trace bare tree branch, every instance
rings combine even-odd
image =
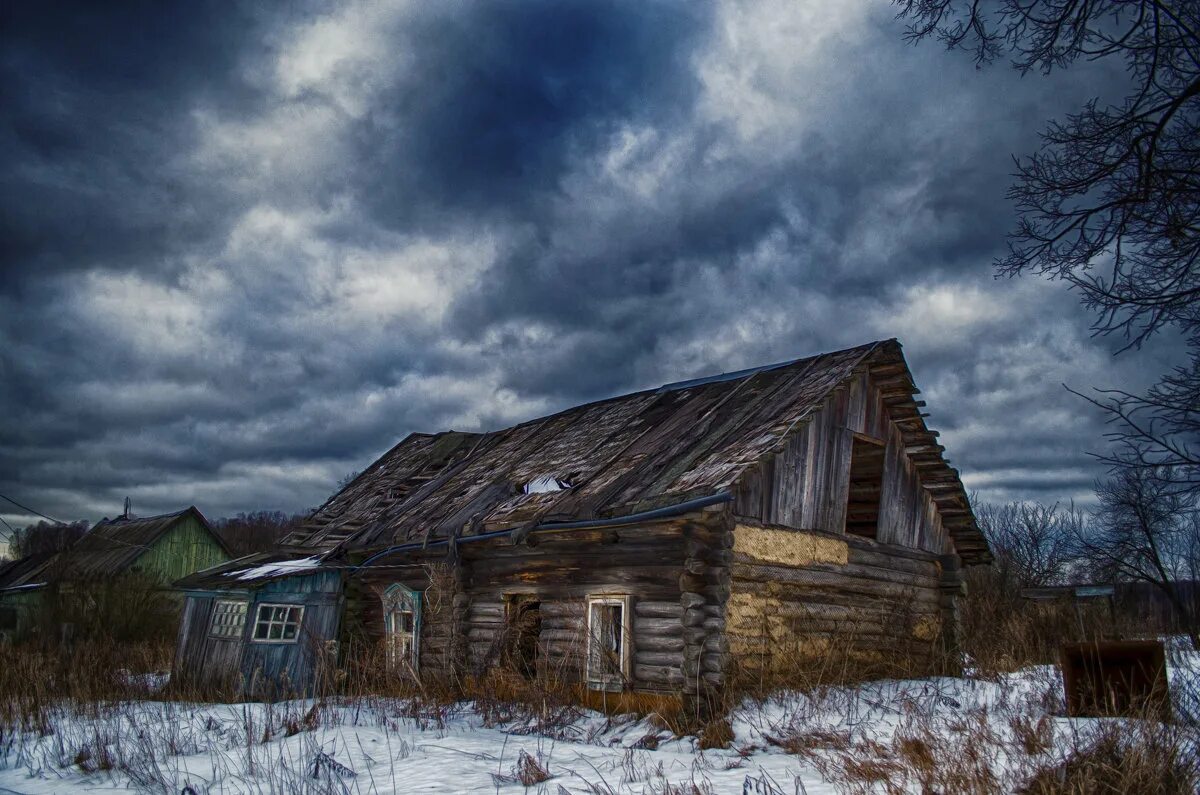
[[[1123,336],[1128,351],[1166,328],[1181,332],[1190,345],[1189,365],[1176,368],[1144,396],[1104,390],[1085,398],[1109,415],[1115,452],[1103,457],[1108,463],[1153,473],[1165,487],[1177,492],[1200,489],[1200,207],[1200,3],[1152,0],[894,0],[911,42],[931,38],[972,53],[980,66],[1008,53],[1016,70],[1048,73],[1077,61],[1110,58],[1123,62],[1132,85],[1123,101],[1104,107],[1096,100],[1046,127],[1038,151],[1016,160],[1015,180],[1008,193],[1019,215],[1006,255],[995,262],[999,275],[1038,274],[1068,283],[1094,313],[1094,332]]]

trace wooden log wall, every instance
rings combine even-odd
[[[795,666],[842,652],[850,652],[869,662],[910,664],[916,670],[928,668],[941,659],[944,612],[943,571],[938,557],[927,552],[850,536],[739,522],[734,529],[730,589],[725,618],[729,647],[729,675],[780,674]]]
[[[463,626],[465,630],[467,669],[477,673],[502,662],[507,630],[505,599],[522,594],[540,603],[539,670],[569,681],[583,680],[586,649],[586,601],[589,594],[629,595],[632,613],[632,653],[629,688],[645,692],[679,692],[685,681],[685,623],[689,605],[681,597],[681,574],[684,564],[684,536],[690,532],[690,523],[678,520],[645,525],[596,530],[575,530],[532,535],[533,545],[511,546],[506,539],[460,546],[463,557]]]
[[[453,682],[462,672],[466,598],[463,587],[463,569],[461,564],[447,557],[444,549],[414,550],[404,557],[387,561],[382,565],[367,569],[349,578],[347,586],[347,619],[343,638],[352,654],[360,654],[377,663],[385,659],[381,645],[384,639],[383,597],[389,586],[398,583],[421,594],[421,607],[418,669],[422,678]]]
[[[685,557],[680,580],[683,633],[683,666],[685,704],[702,711],[707,704],[715,703],[714,695],[724,687],[729,645],[724,631],[726,605],[730,592],[733,537],[727,516],[721,516],[719,522],[693,523],[686,527],[684,545]]]
[[[305,576],[288,577],[266,583],[257,589],[188,593],[182,614],[173,672],[174,681],[182,685],[220,688],[237,687],[246,695],[271,697],[312,692],[323,664],[336,662],[328,652],[326,642],[337,638],[342,609],[340,573],[327,571]],[[299,636],[295,643],[261,643],[251,640],[258,606],[262,603],[300,605],[304,607]],[[247,603],[245,622],[240,636],[235,638],[215,637],[210,634],[213,608],[220,599]]]
[[[953,552],[935,503],[921,484],[913,461],[908,457],[900,430],[891,420],[881,392],[864,371],[835,393],[791,438],[781,452],[747,473],[735,490],[734,513],[756,521],[802,529],[816,529],[839,534],[845,530],[851,456],[855,432],[885,442],[877,540],[939,554]]]

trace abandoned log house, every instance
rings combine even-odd
[[[954,643],[961,566],[991,560],[956,470],[945,460],[896,339],[601,400],[491,433],[411,433],[319,508],[277,554],[237,560],[179,581],[188,598],[175,662],[179,682],[233,682],[262,693],[269,682],[304,689],[331,666],[350,666],[365,649],[383,649],[379,664],[422,678],[480,676],[496,669],[527,677],[550,675],[576,683],[587,701],[633,692],[688,699],[725,688],[741,676],[762,676],[829,653],[833,643],[845,639],[865,657],[903,653],[932,667]]]

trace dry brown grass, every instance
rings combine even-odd
[[[64,703],[86,705],[118,700],[153,697],[155,690],[141,674],[160,674],[170,671],[174,645],[159,643],[127,644],[106,640],[92,640],[53,649],[45,649],[31,645],[0,644],[0,735],[16,730],[35,731],[46,730],[52,709]]]
[[[886,739],[867,739],[862,732],[825,728],[813,720],[818,712],[860,716],[860,724],[877,719],[870,689],[852,686],[882,678],[918,678],[951,663],[938,657],[938,638],[922,650],[903,649],[892,657],[864,652],[861,635],[851,627],[826,637],[822,656],[780,656],[770,677],[748,668],[738,700],[743,710],[777,697],[779,688],[804,695],[816,707],[762,733],[766,743],[803,760],[842,792],[911,790],[976,794],[1010,792],[1025,784],[1031,793],[1138,792],[1194,792],[1200,784],[1196,760],[1197,704],[1177,710],[1178,724],[1168,726],[1148,719],[1114,722],[1103,732],[1056,739],[1052,715],[1060,708],[1049,687],[1040,704],[1001,705],[999,713],[966,706],[949,723],[919,705],[895,703],[899,727]],[[422,729],[444,730],[462,711],[473,711],[485,725],[509,732],[573,741],[581,712],[582,636],[578,653],[523,673],[507,662],[505,639],[469,673],[438,680],[388,668],[381,645],[365,643],[344,657],[344,667],[324,669],[315,706],[268,708],[266,721],[244,727],[248,744],[264,745],[277,738],[311,733],[326,720],[326,704],[336,705],[343,715],[360,709],[377,721],[409,720]],[[17,732],[50,733],[61,710],[96,713],[114,702],[153,699],[189,701],[228,694],[173,690],[155,693],[134,674],[169,670],[174,644],[125,644],[98,640],[78,643],[72,650],[0,645],[0,746]],[[1021,610],[980,586],[965,605],[963,643],[980,675],[991,679],[1012,668],[1049,659],[1063,637],[1078,635],[1078,618],[1038,606]],[[715,697],[707,706],[711,719],[698,725],[678,701],[634,694],[612,699],[612,706],[652,717],[650,725],[679,736],[694,735],[700,749],[728,749],[735,740],[727,701]],[[75,736],[67,760],[89,775],[136,763],[113,753],[110,737]],[[541,753],[517,757],[515,765],[496,770],[497,779],[535,787],[550,778],[551,764]],[[650,792],[705,792],[703,777],[681,785],[647,769],[638,773]],[[729,753],[727,771],[762,749],[761,745]],[[639,752],[653,751],[660,739],[651,731],[636,747]],[[164,735],[166,745],[186,742]],[[998,754],[1014,761],[999,766]]]
[[[542,783],[552,778],[546,763],[525,751],[521,750],[511,773],[503,774],[493,774],[493,779],[497,785],[518,783],[528,788]]]
[[[1068,751],[1062,759],[1049,761],[1033,769],[1022,792],[1032,795],[1083,795],[1087,793],[1140,793],[1159,795],[1182,795],[1200,792],[1200,738],[1195,724],[1183,719],[1166,724],[1157,719],[1157,712],[1152,709],[1127,719],[1098,721],[1093,732],[1080,732],[1072,737]],[[1194,684],[1179,696],[1194,699]]]
[[[1115,617],[1105,600],[1092,600],[1077,607],[1067,600],[1034,601],[1022,598],[1018,585],[1003,580],[993,571],[985,567],[974,567],[966,570],[967,596],[960,603],[962,630],[961,647],[976,675],[993,676],[1033,665],[1056,663],[1062,643],[1087,641],[1116,636],[1139,637],[1146,632],[1147,627],[1133,624],[1119,613]]]

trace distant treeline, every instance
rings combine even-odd
[[[223,540],[236,557],[274,549],[285,536],[306,519],[309,513],[289,514],[280,511],[258,511],[212,521],[212,528]],[[0,561],[6,558],[19,559],[32,555],[51,554],[67,550],[87,532],[90,526],[86,521],[64,524],[42,521],[13,531],[7,549],[0,547]]]
[[[280,541],[308,517],[307,513],[294,514],[290,515],[280,511],[259,511],[250,513],[240,513],[233,517],[219,519],[213,522],[213,529],[223,540],[235,556],[239,556],[271,550],[278,546]]]

